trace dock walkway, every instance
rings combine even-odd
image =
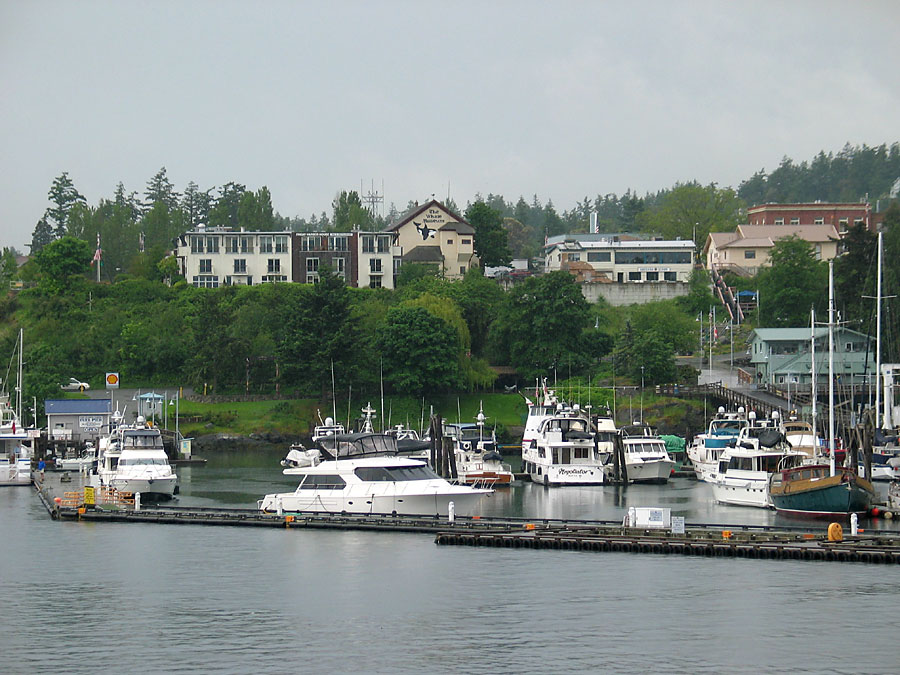
[[[43,479],[35,473],[35,489],[53,519],[72,521],[259,527],[290,529],[333,529],[433,534],[436,544],[519,549],[543,549],[590,552],[618,552],[716,557],[900,564],[900,531],[879,531],[876,535],[828,537],[826,522],[815,530],[808,526],[792,528],[756,525],[690,524],[681,535],[668,530],[626,527],[621,523],[609,521],[487,517],[457,517],[450,522],[446,517],[341,513],[266,514],[255,509],[192,507],[173,505],[135,505],[134,501],[120,495],[86,504],[83,476],[47,473]]]

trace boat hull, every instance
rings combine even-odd
[[[768,495],[768,489],[767,480],[731,481],[727,479],[721,479],[713,484],[713,493],[716,501],[723,504],[761,508],[769,508],[771,504]]]
[[[491,490],[482,490],[465,487],[460,487],[450,491],[442,490],[398,493],[392,494],[368,494],[364,488],[337,490],[299,490],[294,492],[267,495],[259,504],[260,511],[272,513],[278,512],[291,513],[311,512],[318,513],[369,513],[373,514],[434,515],[449,516],[449,503],[454,503],[454,514],[465,515],[471,512],[485,494],[489,494]]]
[[[640,483],[663,484],[667,483],[675,464],[673,460],[665,460],[661,459],[637,463],[627,463],[626,468],[629,482],[634,483]]]
[[[534,464],[529,472],[532,482],[548,486],[585,485],[601,485],[606,482],[603,467],[598,465],[578,465],[574,464],[560,465],[550,465]]]
[[[845,480],[840,475],[820,480],[805,486],[795,486],[788,492],[770,491],[770,498],[776,510],[787,514],[824,516],[847,515],[853,513],[864,513],[871,507],[874,491],[868,481],[857,478],[850,481]]]
[[[109,486],[120,492],[135,493],[140,493],[143,499],[158,499],[162,500],[171,499],[174,495],[177,477],[174,475],[168,477],[152,478],[114,478],[109,481]]]

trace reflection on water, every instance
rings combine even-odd
[[[893,672],[897,661],[890,646],[896,634],[896,568],[849,564],[436,546],[431,535],[144,524],[53,522],[29,488],[0,489],[0,532],[4,564],[0,582],[3,672],[349,672],[456,673],[482,669],[500,673],[587,672]],[[628,505],[665,505],[692,519],[722,522],[774,518],[768,511],[711,506],[705,486],[680,478],[669,485],[620,488],[547,488],[526,484],[498,491],[484,503],[484,513],[620,520]],[[291,487],[273,455],[235,464],[211,461],[206,467],[181,467],[182,505],[248,506],[267,491]]]

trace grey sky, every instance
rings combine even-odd
[[[409,200],[450,194],[462,206],[478,192],[551,199],[561,212],[587,196],[633,189],[642,194],[693,179],[734,186],[760,168],[772,170],[785,154],[799,161],[850,143],[876,145],[900,140],[900,87],[898,83],[900,2],[391,2],[62,2],[0,0],[0,138],[3,197],[0,201],[0,243],[23,249],[48,203],[46,194],[54,177],[66,170],[91,205],[112,194],[118,181],[142,194],[148,179],[163,165],[179,191],[192,179],[203,189],[234,180],[254,189],[267,184],[280,214],[305,216],[327,210],[338,191],[384,181],[385,200],[403,208]]]

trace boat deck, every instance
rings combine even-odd
[[[844,536],[841,541],[829,541],[826,523],[789,528],[755,525],[689,524],[683,535],[668,530],[625,527],[621,523],[609,521],[481,517],[456,517],[453,521],[437,516],[302,513],[281,515],[260,513],[257,509],[190,507],[175,505],[135,505],[133,500],[121,495],[96,504],[86,503],[83,479],[79,474],[46,473],[43,478],[36,472],[33,479],[37,493],[53,519],[72,521],[183,524],[280,528],[285,529],[335,529],[418,533],[434,535],[436,544],[528,549],[687,555],[713,557],[900,564],[900,531],[879,531],[876,535]]]

